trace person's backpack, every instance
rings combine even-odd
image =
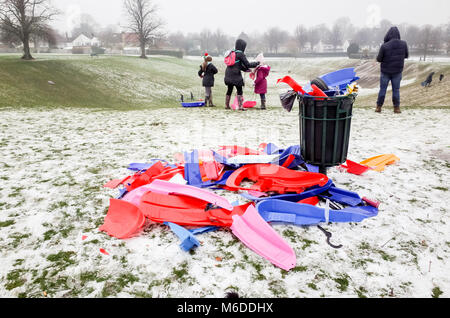
[[[236,52],[241,52],[237,50],[230,50],[225,53],[225,57],[224,61],[227,66],[233,66],[241,61],[236,61]]]

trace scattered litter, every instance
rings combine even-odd
[[[100,249],[100,252],[105,255],[109,256],[110,254],[104,249]]]
[[[156,223],[167,225],[180,240],[180,248],[187,252],[204,245],[195,236],[224,228],[230,228],[232,233],[246,246],[278,267],[288,271],[296,266],[296,256],[294,251],[284,239],[271,227],[271,223],[282,223],[302,226],[344,222],[359,222],[378,215],[379,201],[362,198],[356,193],[336,187],[326,175],[317,172],[317,167],[306,163],[302,158],[300,146],[296,145],[282,150],[272,143],[263,143],[256,149],[238,146],[222,146],[214,150],[205,149],[175,154],[176,165],[163,160],[153,159],[146,163],[133,163],[127,167],[135,174],[108,182],[105,187],[119,190],[119,197],[115,199],[111,198],[108,212],[99,230],[119,239],[128,239],[140,234],[147,224]],[[225,190],[238,193],[251,202],[242,205],[238,201],[231,203],[224,197],[206,188]],[[331,233],[323,230],[328,237],[327,243],[334,248],[340,247],[330,243]],[[255,182],[250,186],[240,185],[245,179]],[[327,202],[326,209],[320,206],[321,201]],[[102,254],[109,255],[105,250],[101,249]],[[223,258],[215,258],[220,263]]]

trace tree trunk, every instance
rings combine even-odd
[[[23,54],[22,59],[27,60],[32,60],[33,58],[30,51],[29,40],[29,35],[27,34],[28,35],[24,35],[23,42],[23,47],[24,45],[23,51],[24,49],[24,56]]]
[[[145,43],[141,43],[141,54],[140,58],[145,59],[147,59],[146,52],[146,50]]]

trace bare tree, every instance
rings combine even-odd
[[[213,39],[214,45],[217,50],[218,55],[219,54],[222,54],[227,48],[229,45],[229,41],[227,36],[221,29],[217,29],[215,33],[213,35]]]
[[[432,33],[433,27],[430,25],[425,25],[421,30],[419,35],[420,47],[422,49],[424,61],[427,59],[431,44],[432,40]]]
[[[98,33],[98,37],[101,42],[103,47],[106,47],[111,48],[121,43],[121,36],[117,29],[119,28],[115,25],[108,25],[108,26],[104,28],[99,32]]]
[[[265,34],[265,38],[269,47],[270,51],[277,53],[280,46],[286,41],[289,36],[287,32],[279,29],[278,27],[271,27]]]
[[[208,29],[203,29],[200,34],[200,39],[199,37],[201,48],[204,52],[209,52],[213,45],[213,36],[212,32]]]
[[[155,40],[163,37],[162,27],[163,29],[163,23],[157,15],[158,8],[155,6],[151,0],[124,0],[125,7],[129,20],[129,27],[130,31],[136,34],[140,43],[141,53],[141,58],[147,58],[146,53],[146,47],[155,41]]]
[[[294,38],[298,46],[299,52],[302,52],[306,44],[309,40],[309,35],[310,35],[307,28],[306,27],[302,25],[299,25],[295,28],[294,33]]]
[[[315,26],[311,27],[308,31],[308,36],[311,52],[314,52],[315,47],[320,43],[324,35],[324,29],[327,30],[327,29],[326,25],[318,25],[320,26]]]
[[[46,33],[49,28],[48,25],[49,21],[58,13],[50,5],[48,0],[0,0],[0,26],[4,33],[10,34],[11,37],[17,37],[22,42],[24,54],[23,54],[22,59],[29,60],[33,59],[30,51],[30,47],[29,43],[32,36],[35,35],[37,36]]]
[[[344,28],[338,23],[334,23],[334,24],[329,34],[328,43],[332,45],[335,52],[337,49],[337,47],[342,45],[344,40]]]
[[[79,21],[75,27],[71,31],[72,38],[74,39],[81,35],[82,34],[86,36],[91,38],[95,36],[99,31],[101,27],[100,26],[91,15],[87,14],[82,14],[80,17]]]
[[[405,28],[405,30],[402,34],[403,39],[408,43],[409,47],[414,48],[415,48],[419,47],[420,43],[420,28],[414,25],[410,25]]]
[[[448,23],[444,28],[444,39],[446,46],[446,53],[449,54],[450,52],[450,23]]]

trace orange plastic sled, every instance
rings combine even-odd
[[[399,158],[393,154],[384,154],[386,155],[382,155],[370,158],[359,163],[362,165],[365,165],[369,167],[373,170],[380,172],[384,171],[386,166],[389,165],[395,164],[396,162],[400,161],[400,158]]]

